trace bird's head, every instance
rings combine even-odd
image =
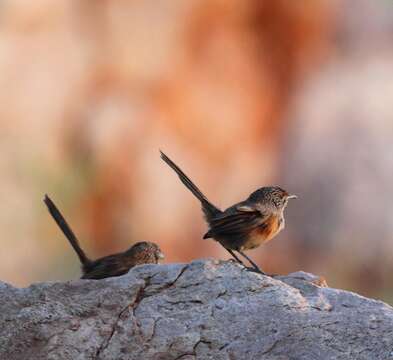
[[[164,255],[161,250],[157,244],[151,242],[147,242],[143,241],[144,242],[139,242],[134,244],[131,248],[126,251],[126,256],[131,257],[135,260],[136,264],[147,264],[151,263],[155,264],[159,262],[159,260],[163,259]]]
[[[298,196],[289,193],[285,190],[277,186],[266,186],[268,187],[263,187],[259,189],[254,192],[249,196],[249,200],[258,203],[272,207],[278,210],[283,210],[287,205],[289,199],[294,199]]]

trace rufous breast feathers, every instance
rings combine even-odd
[[[274,214],[267,219],[262,226],[260,226],[252,231],[250,233],[247,240],[242,248],[245,250],[248,249],[252,249],[257,247],[264,243],[269,241],[275,237],[278,233],[284,226],[284,220],[279,216]]]

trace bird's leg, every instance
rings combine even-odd
[[[245,266],[244,264],[236,255],[231,249],[225,248],[232,256],[238,263],[244,266]]]
[[[243,252],[239,250],[237,250],[242,256],[248,260],[253,267],[253,269],[249,269],[254,271],[257,272],[258,272],[264,275],[268,275],[262,271],[247,255]]]

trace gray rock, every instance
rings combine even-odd
[[[371,300],[350,292],[323,287],[324,281],[313,275],[301,272],[273,278],[246,271],[235,263],[206,260],[188,264],[146,265],[137,267],[122,277],[100,280],[80,280],[63,283],[58,282],[37,284],[21,289],[0,282],[0,359],[73,359],[142,359],[169,360],[212,359],[216,360],[251,359],[293,360],[298,359],[329,359],[384,360],[393,359],[393,308],[379,301]]]

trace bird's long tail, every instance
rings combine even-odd
[[[184,173],[167,155],[160,151],[161,157],[177,174],[180,179],[185,186],[200,200],[205,217],[208,222],[214,217],[221,213],[221,210],[212,204],[198,188]]]
[[[56,206],[53,202],[48,195],[45,195],[44,201],[51,215],[70,243],[73,248],[77,254],[83,266],[88,265],[91,261],[86,255],[79,245],[77,238],[64,218]]]

